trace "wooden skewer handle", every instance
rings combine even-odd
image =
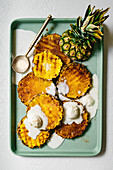
[[[25,56],[27,57],[28,54],[34,46],[36,42],[44,30],[50,20],[51,20],[52,16],[50,15],[49,15],[40,29],[38,33],[29,47],[29,48]]]

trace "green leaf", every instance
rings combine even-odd
[[[89,33],[92,37],[93,36],[98,39],[102,39],[102,37],[97,33],[92,33],[88,32],[88,35]]]
[[[94,15],[90,20],[90,24],[93,24],[94,18],[95,20]]]
[[[102,20],[100,22],[101,24],[110,16],[108,15],[106,16],[104,16]]]
[[[75,37],[75,33],[70,31],[69,35],[72,39],[73,38]]]
[[[86,27],[87,27],[90,21],[90,19],[94,16],[88,16],[84,22],[82,27],[81,28],[82,32],[84,32]]]
[[[91,43],[90,45],[90,40],[87,40],[87,43],[90,48],[92,48]]]
[[[86,29],[86,30],[93,29],[99,29],[99,26],[97,26],[93,24],[89,24]]]
[[[70,25],[73,31],[74,30],[76,29],[76,25],[70,24]]]
[[[72,32],[75,32],[75,34],[81,35],[81,32],[77,24],[77,22],[75,22],[75,25],[72,24],[70,24],[71,28],[72,28]],[[79,20],[79,19],[78,19]],[[79,22],[79,21],[78,21]]]
[[[93,8],[91,10],[91,16],[93,11],[95,7],[96,6],[93,6]]]
[[[86,11],[83,21],[84,22],[89,15],[91,11],[91,5],[89,5]]]
[[[100,20],[99,19],[100,15],[100,11],[102,10],[98,9],[97,12],[94,17],[94,21]]]
[[[97,30],[93,31],[101,36],[103,36],[103,33],[101,31]]]
[[[77,19],[77,23],[76,21],[77,25],[77,29],[78,27],[78,30],[81,25],[81,18],[83,18],[79,16]]]
[[[107,13],[110,8],[108,8],[100,12],[100,18],[101,20],[106,13]]]
[[[93,23],[94,25],[99,26],[110,16],[108,15],[106,16],[105,16],[100,20]]]
[[[91,42],[96,43],[96,39],[93,37],[91,37]]]

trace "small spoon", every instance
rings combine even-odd
[[[29,47],[29,48],[26,54],[24,55],[20,55],[15,57],[12,61],[12,67],[14,71],[19,73],[23,73],[27,71],[30,65],[30,62],[27,56],[28,54],[31,50],[40,36],[43,31],[47,25],[50,20],[51,20],[52,16],[50,15],[49,15],[42,26],[38,33]]]

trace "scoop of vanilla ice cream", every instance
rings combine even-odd
[[[41,117],[39,115],[33,114],[29,114],[28,117],[28,119],[31,125],[37,128],[40,128],[41,127],[43,123]]]
[[[27,113],[27,117],[30,124],[35,127],[41,129],[45,130],[48,124],[48,120],[47,116],[43,113],[40,106],[38,105],[33,106],[35,107],[31,107],[31,108]]]
[[[80,110],[76,103],[74,102],[68,102],[63,105],[64,106],[64,110],[68,118],[73,119],[75,119],[79,117],[80,115]]]
[[[78,104],[77,102],[73,102],[69,101],[71,102],[66,102],[63,104],[64,112],[64,116],[63,123],[66,124],[72,124],[74,122],[78,124],[82,122],[83,118],[82,117],[83,110],[83,106]]]
[[[31,108],[27,113],[27,117],[24,121],[25,126],[28,131],[29,131],[28,135],[34,139],[36,139],[36,137],[40,134],[41,130],[46,130],[46,128],[48,124],[48,120],[47,116],[43,113],[40,106],[38,105],[33,106],[35,107],[31,107]]]

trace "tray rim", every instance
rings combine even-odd
[[[46,18],[18,18],[14,20],[13,20],[10,25],[9,48],[9,65],[10,63],[9,72],[9,100],[10,98],[9,107],[9,140],[10,150],[11,150],[13,154],[20,156],[35,157],[85,157],[94,156],[98,155],[101,151],[102,147],[102,121],[103,103],[103,69],[103,64],[104,60],[103,51],[103,42],[104,37],[102,37],[102,41],[100,42],[101,52],[101,66],[100,70],[101,74],[100,84],[102,85],[100,90],[101,98],[101,104],[100,111],[101,115],[100,124],[100,139],[97,141],[99,141],[98,148],[95,149],[94,152],[89,152],[91,153],[85,152],[75,152],[77,153],[71,152],[66,153],[68,152],[59,153],[59,152],[54,153],[50,151],[50,152],[47,153],[46,151],[42,153],[43,152],[39,152],[38,155],[36,151],[32,155],[31,152],[22,152],[17,151],[12,148],[11,130],[12,122],[11,117],[12,117],[11,113],[12,109],[11,104],[12,106],[11,101],[12,103],[11,98],[12,94],[11,93],[11,86],[12,70],[11,66],[12,58],[11,60],[12,50],[12,43],[11,45],[12,39],[12,31],[15,24],[20,22],[23,23],[32,21],[35,22],[41,22],[45,21]],[[76,20],[76,18],[52,18],[52,20],[50,22],[56,21],[54,22],[69,22],[69,24],[72,20],[72,22]],[[103,28],[102,26],[102,30],[103,32]]]

